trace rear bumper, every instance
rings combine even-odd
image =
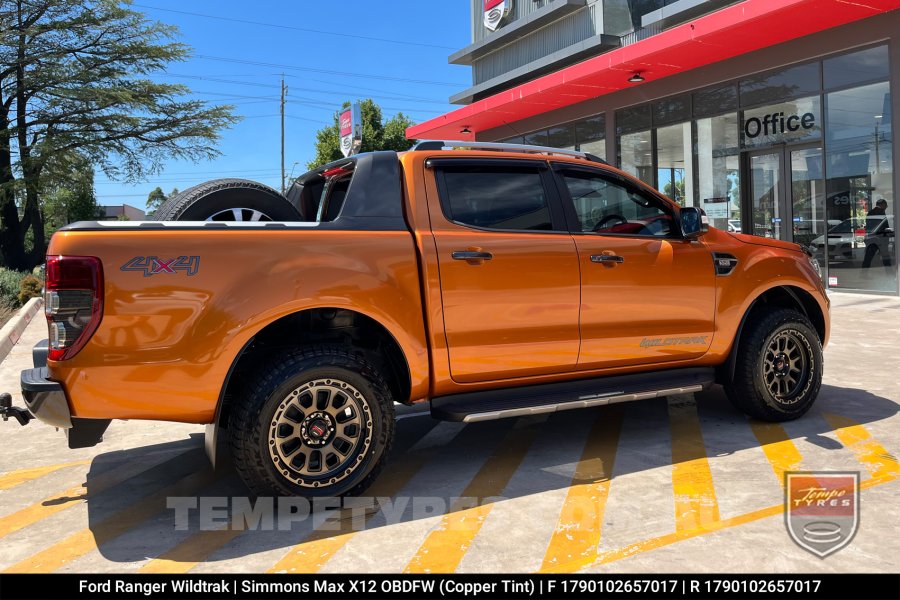
[[[35,367],[37,368],[22,370],[20,378],[20,382],[23,396],[27,407],[34,416],[45,423],[57,427],[68,429],[73,426],[66,396],[60,384],[49,380],[48,367]]]
[[[36,367],[21,371],[20,382],[22,392],[27,408],[36,418],[49,425],[65,429],[68,440],[69,448],[78,448],[91,447],[102,441],[102,436],[111,421],[107,419],[85,419],[72,417],[65,391],[60,383],[50,380],[47,365],[47,341],[43,340],[33,347],[33,361]]]

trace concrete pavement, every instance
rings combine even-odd
[[[13,422],[3,424],[3,462],[0,472],[0,570],[20,572],[358,572],[712,571],[783,572],[897,571],[900,542],[893,533],[900,514],[897,452],[900,447],[900,390],[896,367],[900,362],[900,299],[833,293],[833,334],[826,352],[825,383],[818,402],[804,419],[780,425],[752,422],[732,408],[717,387],[704,393],[552,415],[468,425],[436,422],[419,410],[403,412],[392,462],[367,495],[391,498],[389,504],[336,521],[328,510],[293,523],[289,530],[238,530],[227,527],[227,517],[212,531],[190,510],[186,529],[178,529],[171,500],[223,501],[234,507],[247,493],[233,474],[211,472],[202,451],[202,427],[158,422],[113,422],[103,443],[91,449],[69,450],[63,434],[36,421],[23,429]],[[788,536],[782,515],[784,470],[859,471],[862,479],[860,529],[849,546],[823,560],[797,547]],[[31,366],[30,347],[47,333],[42,319],[35,319],[0,366],[0,391],[17,392],[18,371]],[[458,497],[485,499],[476,505]]]

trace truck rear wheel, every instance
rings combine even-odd
[[[258,495],[290,495],[310,497],[357,495],[368,487],[383,467],[393,441],[394,423],[393,401],[388,386],[372,365],[350,348],[339,346],[315,346],[301,349],[268,364],[249,380],[242,399],[233,407],[228,427],[236,469],[251,491]]]
[[[154,218],[159,221],[300,221],[301,217],[299,212],[286,198],[270,187],[250,180],[226,178],[209,181],[190,188],[170,198],[160,206],[154,214]]]
[[[734,376],[725,385],[726,394],[736,407],[752,417],[767,421],[785,421],[798,418],[808,411],[817,397],[821,385],[823,368],[823,356],[821,343],[812,325],[804,315],[789,309],[776,309],[760,315],[750,323],[740,338]]]

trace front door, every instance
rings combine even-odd
[[[808,246],[825,233],[825,192],[823,176],[823,156],[820,144],[797,146],[780,146],[748,153],[745,158],[748,186],[748,195],[750,202],[746,204],[750,213],[744,217],[746,222],[752,226],[743,230],[754,235],[793,242]]]
[[[475,382],[573,371],[578,358],[580,281],[578,258],[572,238],[566,228],[548,164],[542,162],[501,159],[434,159],[435,189],[440,202],[429,200],[429,211],[438,258],[444,324],[452,379],[459,382]]]
[[[701,240],[691,241],[681,238],[675,210],[654,195],[625,179],[597,169],[558,164],[556,170],[564,204],[578,251],[582,281],[581,330],[582,342],[578,369],[594,369],[692,359],[703,355],[710,346],[714,329],[715,273],[711,252]]]

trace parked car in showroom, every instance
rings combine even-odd
[[[429,403],[434,418],[470,422],[562,411],[695,392],[720,383],[735,406],[755,418],[773,421],[796,419],[808,411],[820,392],[830,307],[815,260],[796,244],[709,228],[702,209],[681,206],[640,181],[589,154],[550,148],[485,143],[422,141],[407,153],[373,152],[339,160],[300,176],[285,197],[260,184],[231,180],[210,182],[169,200],[157,213],[174,220],[154,222],[84,222],[68,225],[53,236],[48,250],[46,309],[50,339],[34,348],[34,368],[22,372],[21,385],[29,414],[66,431],[70,448],[98,444],[111,419],[145,419],[206,424],[210,458],[230,451],[239,474],[254,493],[265,495],[338,496],[363,492],[384,467],[395,434],[394,404]]]
[[[813,239],[810,245],[815,254],[819,257],[826,257],[826,245],[828,260],[836,261],[841,260],[864,260],[864,256],[874,253],[879,253],[883,256],[893,257],[893,215],[872,215],[864,217],[849,218],[831,227],[826,234]]]

